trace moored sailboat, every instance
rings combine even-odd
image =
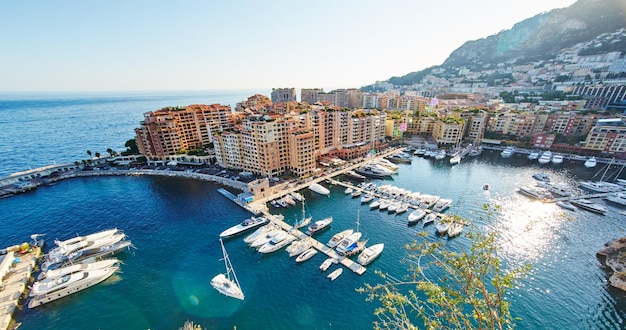
[[[222,239],[220,237],[220,243],[226,268],[226,273],[221,273],[215,276],[211,281],[211,285],[219,292],[227,296],[242,300],[244,300],[244,295],[229,258],[223,243]]]

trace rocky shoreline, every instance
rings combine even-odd
[[[623,291],[626,291],[626,237],[622,237],[605,243],[605,247],[597,251],[596,255],[603,267],[609,269],[612,273],[609,279],[610,285]]]

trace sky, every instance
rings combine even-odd
[[[249,1],[240,0],[214,1],[111,0],[103,1],[31,0],[31,1],[0,1],[0,91],[129,91],[210,90],[272,88],[355,88],[443,63],[450,53],[468,41],[484,38],[510,28],[516,23],[543,12],[572,5],[576,0],[536,0],[514,1],[492,0],[421,0]]]

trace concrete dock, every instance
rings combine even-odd
[[[24,250],[20,250],[20,246],[13,246],[6,249],[7,253],[2,258],[0,262],[0,329],[13,329],[18,327],[13,320],[13,314],[20,305],[20,300],[26,297],[31,277],[36,268],[37,261],[42,255],[42,250],[40,246],[30,244],[29,249]]]

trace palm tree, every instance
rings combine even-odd
[[[114,152],[111,148],[107,148],[107,153],[109,153],[112,158],[114,156]]]
[[[92,152],[89,150],[87,150],[87,154],[91,157],[92,156]]]
[[[99,152],[95,152],[95,156],[96,158],[100,158],[101,154]]]

